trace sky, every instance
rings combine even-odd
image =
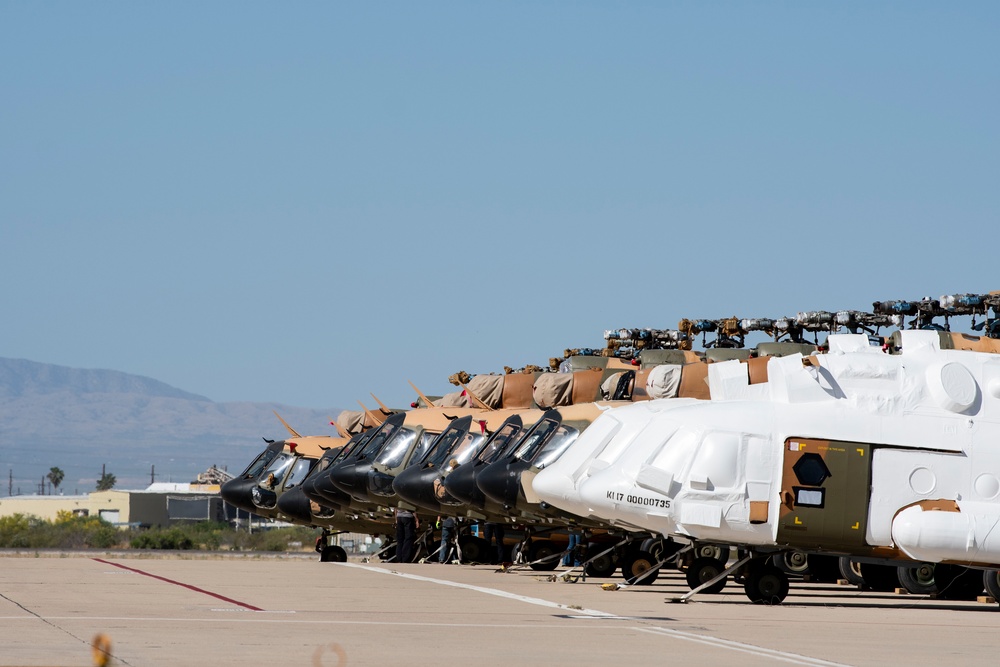
[[[781,317],[805,310],[869,309],[873,301],[1000,289],[994,262],[1000,212],[1000,4],[986,2],[624,2],[138,3],[4,2],[0,10],[0,356],[144,375],[218,401],[267,401],[312,408],[354,408],[372,392],[394,407],[414,400],[407,379],[429,394],[446,393],[452,372],[502,372],[503,366],[543,365],[569,347],[602,347],[604,330],[623,327],[673,328],[681,318]]]

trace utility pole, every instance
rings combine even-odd
[[[8,496],[12,496],[13,494],[13,486],[12,467],[9,471],[8,495]]]
[[[155,465],[154,463],[151,467],[151,479],[150,483],[151,485],[155,483]]]

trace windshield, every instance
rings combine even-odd
[[[375,461],[389,468],[394,468],[398,466],[402,463],[406,453],[416,437],[416,431],[406,428],[401,428],[396,431],[394,436],[385,444]]]
[[[269,448],[259,454],[257,458],[249,465],[242,475],[245,478],[249,479],[258,477],[265,468],[274,458],[278,454],[278,450]]]
[[[305,479],[316,460],[299,457],[297,461],[295,461],[284,485],[285,490],[295,487]]]
[[[447,459],[450,452],[467,431],[467,424],[466,427],[450,427],[441,433],[435,441],[431,449],[422,462],[434,467],[440,467]]]
[[[580,431],[564,424],[559,426],[555,434],[548,441],[544,446],[541,451],[533,461],[533,466],[540,469],[545,467],[559,458],[566,449],[576,440],[579,435]]]
[[[410,460],[410,465],[422,461],[438,436],[438,434],[426,431],[423,431],[420,441],[413,455]]]
[[[385,422],[376,432],[361,451],[359,458],[370,459],[378,453],[389,439],[391,438],[400,427],[398,424],[391,422]]]
[[[459,443],[452,449],[449,460],[456,460],[459,466],[469,461],[477,451],[479,446],[484,441],[485,437],[482,433],[469,433],[467,432]]]
[[[522,440],[514,455],[515,458],[531,462],[542,447],[559,426],[559,422],[549,419],[544,419],[535,425],[532,429]]]
[[[267,484],[271,475],[273,475],[273,480],[272,484],[275,484],[281,480],[288,468],[293,462],[296,457],[289,453],[282,453],[274,459],[264,472],[262,476],[261,484]]]
[[[497,459],[515,440],[522,428],[514,424],[504,424],[500,429],[490,436],[482,450],[476,458],[483,463],[490,463]]]

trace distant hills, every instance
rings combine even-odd
[[[264,445],[262,437],[280,439],[289,434],[272,413],[274,409],[302,435],[336,434],[329,422],[341,409],[314,410],[269,403],[219,403],[153,379],[111,370],[78,369],[18,359],[0,358],[0,496],[7,495],[12,473],[14,493],[36,493],[42,479],[54,465],[67,473],[59,491],[66,493],[93,491],[103,463],[118,479],[117,488],[144,488],[151,480],[151,469],[155,466],[156,481],[188,482],[213,464],[237,474]]]

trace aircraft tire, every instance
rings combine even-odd
[[[860,564],[853,560],[847,556],[839,557],[839,570],[842,576],[851,584],[857,586],[861,586],[865,585],[865,581],[861,573]]]
[[[730,548],[713,544],[703,543],[696,545],[694,550],[697,557],[704,557],[716,559],[724,564],[728,562],[730,554]]]
[[[653,572],[643,577],[640,576],[643,575],[654,567],[658,561],[648,552],[640,551],[630,553],[626,556],[622,565],[622,572],[627,584],[631,585],[637,582],[644,584],[652,584],[657,578],[659,571]]]
[[[864,583],[869,589],[879,592],[891,592],[901,585],[898,576],[898,568],[895,566],[873,563],[861,562],[860,568]]]
[[[811,557],[804,552],[796,550],[782,552],[777,554],[772,557],[773,564],[788,574],[800,575],[805,575],[810,571]]]
[[[323,548],[320,557],[320,562],[347,562],[347,555],[344,549],[335,545],[331,545]]]
[[[936,564],[932,563],[921,563],[915,566],[899,566],[897,573],[900,584],[911,594],[923,595],[927,595],[938,592],[938,588],[936,584],[935,575]]]
[[[688,567],[686,571],[686,579],[689,586],[692,590],[717,576],[726,569],[725,562],[709,557],[698,557]],[[725,577],[708,588],[704,589],[702,593],[720,593],[724,588],[729,577]]]
[[[1000,570],[986,570],[983,574],[984,586],[987,594],[997,600],[1000,600]]]
[[[461,550],[463,564],[476,563],[489,563],[491,559],[489,555],[489,543],[485,540],[478,537],[468,535],[459,537],[459,546]]]
[[[599,578],[604,578],[611,577],[617,568],[616,560],[613,553],[606,553],[597,558],[586,565],[586,572],[588,576]],[[600,547],[599,544],[597,548],[605,549],[608,547]]]
[[[789,583],[787,574],[769,562],[765,562],[749,570],[744,580],[744,590],[749,599],[755,604],[762,604],[769,605],[780,604],[785,598],[789,591]]]
[[[532,569],[538,571],[551,571],[557,568],[561,562],[561,558],[552,558],[540,563],[535,563],[536,560],[562,552],[554,543],[548,540],[532,540],[528,558]]]
[[[938,597],[950,600],[975,600],[983,591],[984,582],[981,574],[977,571],[957,565],[939,563],[935,567],[935,579],[938,589]]]

